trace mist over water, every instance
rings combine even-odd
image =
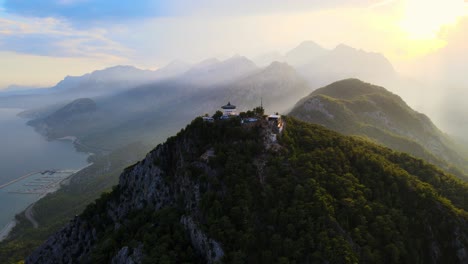
[[[78,169],[86,166],[88,154],[84,153],[77,153],[70,141],[48,141],[34,131],[34,129],[25,124],[26,120],[20,118],[16,115],[22,110],[16,109],[4,109],[0,108],[0,185],[26,174],[38,171],[50,169]]]

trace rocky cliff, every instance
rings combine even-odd
[[[98,242],[108,230],[106,224],[111,224],[111,232],[117,232],[125,225],[127,220],[135,211],[146,210],[152,210],[156,211],[182,205],[182,212],[178,221],[188,235],[189,240],[193,248],[205,263],[216,263],[225,255],[221,244],[208,236],[206,232],[201,228],[199,222],[202,218],[199,206],[201,197],[205,193],[210,190],[210,186],[191,176],[189,169],[193,169],[208,177],[216,178],[219,172],[210,166],[208,157],[214,155],[211,144],[206,144],[206,135],[202,135],[202,130],[192,130],[188,132],[183,130],[177,137],[171,138],[164,144],[160,145],[151,152],[141,161],[125,170],[120,177],[120,183],[111,194],[106,195],[88,208],[84,214],[73,219],[63,230],[52,236],[26,260],[26,263],[74,263],[79,260],[85,263],[93,262],[90,253]],[[123,246],[110,257],[113,263],[141,263],[141,243],[135,247]],[[261,132],[266,144],[271,145],[268,129]],[[212,125],[197,119],[195,123],[200,126]],[[222,126],[227,126],[238,121],[228,121]],[[95,214],[96,208],[100,210],[102,214]]]

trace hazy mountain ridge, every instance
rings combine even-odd
[[[349,78],[360,78],[372,82],[381,84],[395,79],[397,75],[392,65],[382,54],[358,50],[342,44],[329,52],[304,65],[298,67],[298,71],[306,77],[310,82],[320,86],[330,83],[337,80]]]
[[[383,84],[395,81],[398,75],[390,61],[383,55],[379,53],[366,51],[341,44],[330,50],[324,48],[312,41],[305,41],[282,56],[276,53],[262,57],[257,60],[263,64],[267,59],[276,60],[287,63],[295,67],[300,74],[314,87],[319,86],[323,86],[337,80],[349,78],[360,78],[374,83]]]
[[[243,127],[236,120],[207,123],[198,118],[179,133],[149,153],[144,160],[126,169],[120,177],[120,184],[109,194],[104,195],[32,254],[25,263],[46,263],[78,261],[85,263],[117,261],[139,263],[165,261],[177,262],[192,261],[198,263],[228,263],[235,262],[270,263],[278,261],[327,261],[335,263],[415,262],[434,263],[465,263],[468,243],[466,201],[457,198],[459,193],[468,193],[467,185],[421,161],[356,138],[346,137],[321,127],[286,118],[287,126],[279,143],[271,142],[269,125],[263,122],[254,127]]]
[[[366,83],[356,79],[348,79],[331,84],[323,88],[316,90],[298,102],[290,114],[308,122],[317,123],[345,134],[353,134],[366,136],[394,149],[407,152],[429,161],[448,168],[447,164],[443,165],[437,158],[466,170],[466,159],[454,150],[452,141],[432,123],[428,117],[411,109],[400,97],[388,91],[384,88]]]
[[[178,77],[182,82],[194,85],[208,86],[217,85],[224,83],[228,83],[248,75],[259,69],[250,59],[243,56],[236,55],[223,61],[214,58],[205,60],[195,65],[185,73]]]
[[[112,95],[149,83],[172,78],[180,75],[186,72],[190,67],[190,65],[180,61],[174,61],[165,66],[154,71],[139,69],[133,66],[126,66],[120,65],[99,70],[79,76],[67,76],[53,87],[48,88],[28,90],[28,93],[20,92],[8,92],[0,91],[0,107],[14,107],[32,110],[35,108],[44,108],[54,104],[66,104],[73,100],[86,97],[93,98]]]
[[[128,144],[129,139],[136,138],[151,142],[160,142],[192,119],[194,115],[201,115],[205,113],[213,113],[229,101],[238,106],[239,110],[247,110],[260,105],[262,98],[267,111],[285,112],[299,99],[311,92],[310,87],[290,65],[279,63],[274,63],[262,69],[250,68],[255,70],[247,75],[243,73],[235,80],[222,84],[214,85],[209,76],[205,87],[198,83],[186,83],[183,78],[168,79],[144,85],[112,95],[95,99],[98,108],[90,118],[75,119],[76,123],[70,130],[70,135],[77,136],[89,144],[107,148]],[[240,64],[250,63],[240,56],[232,59],[224,65],[235,67]],[[227,66],[221,71],[231,72]],[[77,133],[73,133],[73,127],[77,128]],[[30,122],[34,127],[38,122]],[[89,133],[81,133],[85,128]]]
[[[294,66],[299,67],[310,63],[321,56],[325,56],[329,51],[316,43],[312,41],[305,41],[295,48],[287,52],[284,57],[285,61]]]
[[[50,139],[55,139],[70,136],[80,136],[89,132],[88,130],[89,126],[83,127],[82,123],[92,124],[96,122],[96,119],[92,116],[97,110],[97,105],[92,99],[86,98],[80,98],[82,99],[77,99],[42,118],[32,120],[27,123],[29,125],[35,127],[36,131],[41,134]]]
[[[297,73],[293,67],[285,63],[275,62],[262,70],[228,86],[229,92],[227,98],[232,98],[233,101],[242,103],[243,110],[252,108],[259,105],[262,99],[264,106],[269,112],[277,112],[284,113],[289,110],[292,105],[302,96],[310,92],[311,89],[307,82]]]
[[[166,80],[178,80],[182,85],[205,87],[225,85],[255,73],[263,69],[256,66],[254,62],[243,56],[236,55],[228,59],[221,61],[215,58],[208,59],[193,65],[180,61],[174,61],[163,67],[156,70],[143,70],[130,66],[116,66],[96,71],[80,76],[68,76],[52,88],[31,90],[31,94],[9,94],[0,92],[0,106],[17,107],[28,109],[42,107],[52,104],[67,103],[75,99],[84,97],[93,98],[115,94],[131,90],[140,86]],[[286,62],[294,67],[312,87],[322,86],[337,80],[350,77],[356,77],[371,81],[375,81],[381,77],[392,79],[395,74],[392,66],[384,56],[380,54],[366,52],[341,45],[333,50],[328,50],[311,41],[306,41],[282,56],[278,54],[264,58],[260,65],[269,65],[275,61]]]

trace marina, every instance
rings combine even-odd
[[[60,185],[63,181],[67,179],[78,170],[58,170],[52,169],[48,170],[30,173],[26,175],[20,177],[1,186],[0,185],[0,190],[4,188],[7,193],[16,194],[37,194],[42,195],[51,192],[55,191]]]

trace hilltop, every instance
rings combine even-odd
[[[357,79],[345,79],[316,90],[298,102],[289,114],[307,122],[319,124],[344,134],[363,136],[396,150],[409,153],[449,170],[463,178],[468,179],[463,174],[450,166],[455,165],[467,172],[467,160],[455,150],[453,141],[437,128],[427,116],[411,109],[401,98],[382,87],[363,82]]]
[[[89,127],[95,120],[93,116],[97,109],[97,105],[92,99],[86,98],[80,98],[69,103],[50,113],[47,113],[45,117],[34,119],[28,122],[27,124],[34,127],[38,133],[39,133],[50,139],[55,139],[71,135],[80,136],[84,133],[89,133]],[[87,123],[87,126],[83,126],[82,123]]]
[[[96,201],[59,232],[52,236],[27,259],[26,263],[46,263],[78,261],[85,263],[131,262],[136,263],[217,263],[286,263],[290,262],[367,263],[466,263],[468,242],[467,203],[468,186],[454,177],[421,160],[402,153],[395,152],[362,139],[342,135],[317,125],[308,124],[293,118],[285,118],[286,126],[276,142],[270,135],[275,132],[266,120],[243,126],[237,117],[224,121],[204,122],[202,118],[197,118],[175,136],[155,148],[141,161],[125,169],[121,175],[119,185]]]

